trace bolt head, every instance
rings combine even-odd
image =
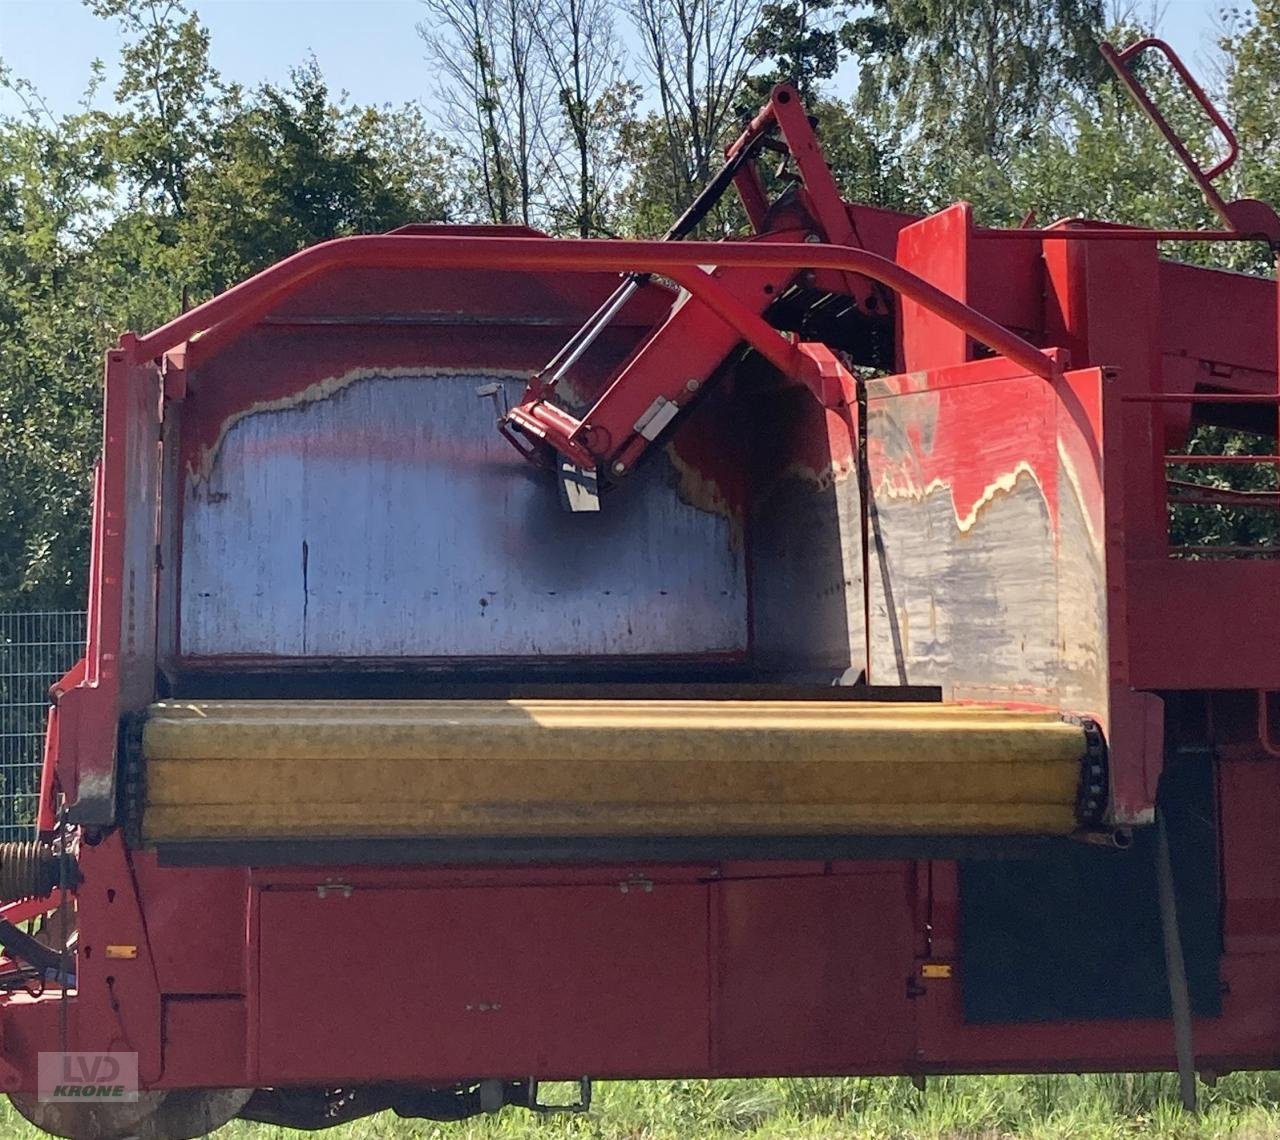
[[[701,381],[695,378],[692,378],[687,381],[686,386],[687,390],[691,392],[695,392],[701,387]]]
[[[620,461],[613,464],[612,469],[613,474],[617,475],[621,475],[625,473],[627,469],[626,464]]]

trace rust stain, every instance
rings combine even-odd
[[[844,482],[855,474],[856,468],[853,463],[831,463],[819,468],[806,463],[800,459],[781,469],[780,477],[784,479],[792,479],[813,484],[818,490],[825,490]]]
[[[735,551],[743,549],[744,531],[742,500],[737,488],[727,492],[719,479],[703,470],[695,461],[685,458],[674,443],[667,446],[666,453],[678,476],[677,495],[682,501],[696,509],[724,518],[729,525],[731,546]]]

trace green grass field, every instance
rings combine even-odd
[[[827,1137],[853,1140],[1040,1140],[1152,1138],[1163,1140],[1267,1140],[1280,1137],[1280,1073],[1225,1076],[1214,1089],[1202,1088],[1201,1114],[1188,1116],[1177,1106],[1175,1080],[1166,1075],[935,1078],[923,1094],[901,1079],[802,1079],[610,1083],[597,1086],[594,1107],[588,1115],[539,1118],[517,1109],[463,1124],[439,1124],[385,1115],[315,1134],[237,1123],[217,1132],[218,1140],[295,1140],[307,1134],[334,1140],[562,1140],[820,1140]],[[0,1115],[0,1136],[7,1140],[35,1140],[39,1135],[7,1111]]]

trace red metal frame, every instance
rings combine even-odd
[[[1233,130],[1174,50],[1165,41],[1155,38],[1145,38],[1120,51],[1105,43],[1101,45],[1101,53],[1137,102],[1160,131],[1201,190],[1210,205],[1230,230],[1252,238],[1265,240],[1273,244],[1280,242],[1280,221],[1270,206],[1251,200],[1226,203],[1213,183],[1237,161],[1240,147]],[[1163,55],[1227,143],[1227,153],[1220,161],[1207,170],[1202,167],[1130,69],[1129,63],[1150,50]]]
[[[302,251],[136,341],[128,350],[132,361],[151,360],[185,344],[187,369],[207,364],[218,351],[298,289],[321,275],[354,268],[485,269],[535,272],[606,271],[660,274],[676,282],[784,374],[807,385],[823,406],[836,407],[849,402],[853,381],[824,346],[793,341],[773,328],[717,280],[717,274],[738,268],[794,272],[800,268],[855,273],[884,285],[963,330],[965,334],[1048,381],[1059,373],[1052,359],[1024,339],[884,257],[866,250],[799,243],[677,243],[587,240],[554,243],[536,239],[404,236],[342,238]],[[579,441],[586,424],[612,443],[612,455],[637,434],[634,426],[641,413],[659,396],[682,405],[693,395],[683,377],[668,373],[665,385],[642,390],[611,388],[581,420],[539,398],[521,413],[521,422],[578,465],[592,468],[603,458]]]
[[[243,330],[308,281],[321,274],[353,268],[481,269],[535,272],[645,272],[663,275],[685,288],[783,370],[804,372],[799,349],[725,291],[703,266],[713,261],[717,268],[829,269],[866,275],[938,314],[993,350],[1048,380],[1056,375],[1052,360],[1024,339],[884,257],[866,250],[797,243],[767,245],[741,242],[673,243],[587,239],[552,243],[537,239],[403,236],[339,238],[301,251],[124,347],[133,362],[154,359],[188,341],[195,356],[188,366],[205,363],[230,335]]]
[[[799,105],[782,87],[735,148],[779,130],[803,177],[802,200],[824,245],[793,228],[746,243],[556,242],[534,236],[414,233],[331,241],[290,258],[143,338],[125,337],[107,359],[104,457],[97,478],[87,657],[56,686],[40,826],[51,832],[57,792],[86,825],[76,903],[81,945],[65,1043],[59,1030],[60,994],[0,1000],[0,1088],[31,1087],[42,1048],[136,1050],[149,1088],[229,1087],[396,1077],[428,1084],[487,1074],[601,1077],[1165,1068],[1172,1062],[1172,1036],[1164,1020],[977,1025],[964,1020],[959,873],[950,859],[481,867],[163,867],[113,827],[116,726],[134,705],[121,680],[130,471],[145,465],[128,450],[153,396],[182,402],[182,462],[192,462],[244,408],[361,365],[420,365],[426,353],[401,330],[335,336],[306,356],[307,316],[329,313],[348,273],[389,271],[524,273],[550,283],[568,275],[634,272],[664,275],[696,298],[686,345],[741,339],[814,394],[793,464],[816,484],[855,469],[868,419],[853,412],[851,378],[826,348],[797,343],[765,321],[754,289],[810,270],[862,297],[898,294],[900,374],[884,380],[883,402],[905,406],[898,457],[875,456],[876,475],[901,478],[902,502],[942,485],[961,516],[981,518],[1015,477],[1033,481],[1049,522],[1033,521],[1051,555],[1076,542],[1083,561],[1059,565],[1067,588],[1088,559],[1103,583],[1100,709],[1113,754],[1113,823],[1149,820],[1164,752],[1164,704],[1204,711],[1201,744],[1216,751],[1223,892],[1223,1016],[1195,1024],[1204,1067],[1272,1066],[1280,1047],[1280,830],[1273,819],[1280,783],[1265,691],[1280,691],[1278,567],[1244,562],[1182,562],[1169,558],[1164,491],[1168,448],[1189,430],[1192,406],[1276,405],[1277,308],[1255,280],[1157,261],[1156,240],[1253,240],[1254,232],[1202,234],[1066,225],[1045,230],[982,231],[962,207],[923,221],[840,203]],[[543,401],[530,414],[554,450],[583,465],[626,456],[637,415],[688,375],[672,373],[606,390],[581,422]],[[766,204],[757,172],[745,164],[735,178],[751,219],[763,229]],[[398,283],[372,276],[370,313],[396,312]],[[474,363],[474,336],[442,339],[453,365]],[[218,385],[263,358],[273,365],[228,396]],[[1065,487],[1083,506],[1075,533],[1061,528]],[[58,905],[45,899],[3,910],[15,922]],[[1044,705],[1044,692],[1027,687],[1000,698]],[[952,978],[921,977],[925,962],[956,966]],[[1203,457],[1173,462],[1270,462],[1274,457]],[[136,946],[136,958],[107,960],[106,944]],[[629,359],[626,339],[608,349],[610,369]],[[984,536],[970,529],[961,539],[980,561]],[[606,445],[588,446],[584,424],[608,433]],[[976,361],[975,340],[1005,359]],[[725,492],[740,521],[745,491]],[[394,929],[394,946],[368,934]],[[291,325],[267,319],[282,306]]]

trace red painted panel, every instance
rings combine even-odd
[[[1280,563],[1260,560],[1225,560],[1203,561],[1152,559],[1128,563],[1129,681],[1137,689],[1214,689],[1251,688],[1280,689],[1280,606]]]
[[[913,1047],[914,1025],[907,985],[913,971],[912,896],[909,864],[880,864],[878,873],[810,878],[722,882],[714,888],[719,948],[716,1017],[715,1071],[729,1075],[842,1072],[847,1070],[899,1072],[908,1064]]]
[[[137,892],[130,853],[125,847],[122,833],[117,829],[96,844],[82,846],[77,860],[82,879],[76,893],[76,918],[79,934],[76,970],[77,983],[70,1037],[73,1049],[93,1051],[125,1049],[139,1054],[139,1074],[144,1086],[160,1080],[163,1072],[161,1037],[161,999],[144,910]],[[133,946],[133,957],[108,957],[107,946]]]
[[[898,235],[897,260],[899,264],[960,301],[968,303],[970,291],[969,251],[972,232],[972,208],[966,203],[959,203],[905,228]],[[913,300],[903,297],[900,301],[902,370],[907,371],[945,367],[963,363],[970,358],[972,345],[965,333],[954,325],[930,312]]]
[[[209,1087],[246,1087],[249,1083],[245,1057],[246,1011],[245,1002],[240,998],[168,999],[164,1004],[164,1086],[172,1088]]]
[[[1064,1072],[1165,1070],[1176,1068],[1171,1021],[1154,1019],[1119,1019],[1107,1021],[1071,1021],[1001,1025],[964,1025],[960,985],[947,982],[931,985],[930,992],[938,997],[932,1010],[921,1004],[920,1066],[927,1071],[982,1072]],[[1280,957],[1225,958],[1221,973],[1227,986],[1221,1018],[1195,1018],[1193,1031],[1198,1061],[1203,1068],[1219,1068],[1214,1059],[1229,1058],[1228,1067],[1269,1067],[1274,1063],[1275,1043],[1280,1025],[1280,974],[1275,970]]]
[[[895,256],[898,235],[903,228],[919,220],[918,216],[875,206],[846,203],[846,210],[863,248],[882,256],[891,258]]]
[[[286,891],[262,891],[260,901],[258,1062],[261,1082],[418,1079],[439,1080],[536,1075],[542,1077],[673,1075],[705,1071],[708,1064],[707,889],[704,885],[613,886],[424,890]]]
[[[158,867],[152,853],[140,852],[133,854],[134,871],[144,909],[159,988],[163,994],[233,994],[243,992],[247,928],[248,871],[241,868],[222,868],[191,870]]]
[[[1267,279],[1172,262],[1159,262],[1160,314],[1160,344],[1166,354],[1185,354],[1197,362],[1206,361],[1251,371],[1275,373],[1277,341],[1276,285]]]
[[[1267,757],[1254,760],[1222,761],[1219,770],[1219,796],[1222,832],[1222,870],[1227,890],[1223,915],[1226,950],[1244,953],[1264,951],[1280,954],[1280,763]]]

